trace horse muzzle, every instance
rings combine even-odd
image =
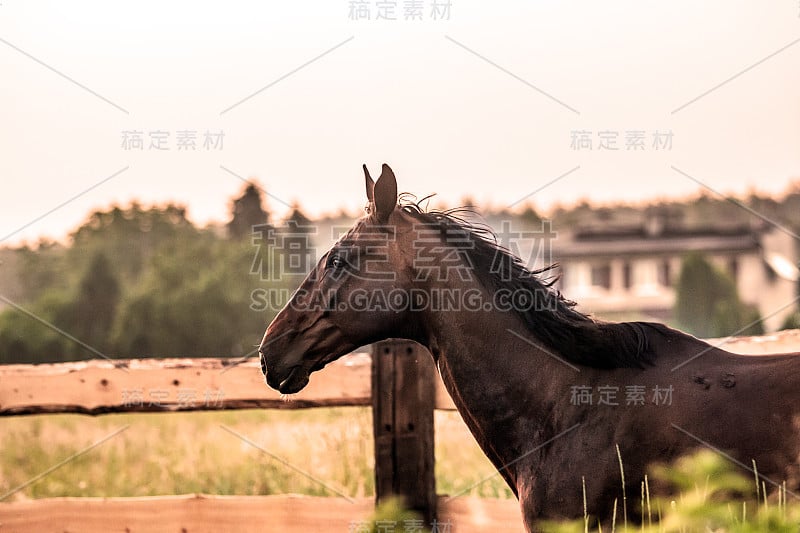
[[[268,365],[266,355],[262,352],[260,355],[262,373],[264,374],[267,385],[283,394],[292,394],[300,391],[306,386],[309,380],[309,372],[301,364],[289,366],[285,368],[281,368],[276,365]]]

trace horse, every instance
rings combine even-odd
[[[397,192],[396,176],[385,163],[377,181],[363,165],[367,201],[366,214],[328,250],[267,328],[259,349],[266,384],[284,394],[294,394],[307,386],[310,374],[361,346],[390,338],[411,339],[427,348],[456,407],[475,439],[518,499],[527,531],[539,529],[543,520],[583,517],[584,512],[605,521],[625,494],[636,495],[650,463],[671,461],[698,448],[710,448],[748,469],[753,463],[763,484],[775,487],[784,482],[790,495],[799,485],[800,359],[795,353],[757,356],[736,355],[657,322],[603,322],[581,312],[554,285],[553,267],[533,270],[497,242],[490,231],[452,211],[425,210]],[[500,305],[502,295],[521,295],[526,304]],[[459,305],[436,305],[444,293]]]

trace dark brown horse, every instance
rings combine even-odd
[[[583,513],[582,481],[584,477],[589,513],[602,518],[611,514],[615,498],[623,501],[618,449],[624,463],[628,497],[636,495],[649,462],[671,460],[697,447],[710,447],[746,468],[754,461],[767,487],[786,481],[790,495],[799,487],[800,357],[785,354],[756,357],[735,355],[658,323],[608,323],[596,321],[575,310],[546,280],[547,271],[532,271],[496,243],[490,234],[449,213],[425,212],[413,203],[398,204],[396,178],[387,164],[376,183],[365,169],[368,212],[324,256],[266,330],[259,352],[268,385],[283,393],[298,393],[308,382],[311,373],[360,346],[389,338],[411,339],[427,347],[458,410],[482,448],[519,499],[526,527],[533,531],[541,518],[580,517]]]

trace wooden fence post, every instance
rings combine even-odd
[[[411,341],[399,340],[389,340],[373,344],[372,365],[372,395],[375,455],[375,483],[376,505],[391,496],[402,496],[405,506],[420,513],[428,524],[436,517],[436,497],[434,459],[435,370],[432,358],[425,348]]]

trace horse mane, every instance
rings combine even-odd
[[[475,213],[471,208],[459,208],[442,211],[424,209],[409,195],[400,195],[400,209],[421,222],[439,227],[443,236],[454,236],[460,240],[468,239],[470,246],[464,247],[463,253],[477,279],[485,288],[493,293],[501,289],[529,291],[534,297],[534,305],[528,310],[513,310],[519,317],[527,330],[547,347],[569,362],[596,368],[643,367],[651,363],[654,355],[649,349],[649,326],[656,325],[644,322],[629,322],[615,323],[599,321],[575,309],[576,303],[565,298],[553,285],[558,281],[557,263],[538,269],[530,269],[510,251],[499,244],[496,236],[488,225],[472,222],[461,215]]]

